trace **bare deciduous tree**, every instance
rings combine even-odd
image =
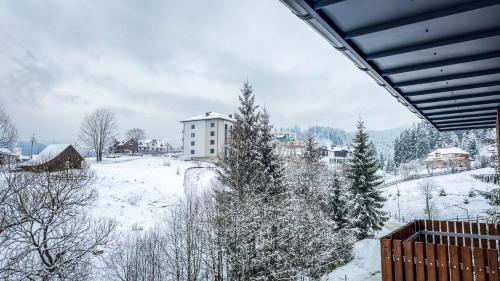
[[[431,179],[427,179],[419,183],[419,187],[421,191],[424,196],[425,202],[424,211],[428,219],[432,219],[435,215],[435,205],[433,199],[432,193],[433,193],[437,190],[438,186],[436,182]]]
[[[88,147],[93,149],[95,152],[97,161],[101,161],[104,150],[109,144],[111,141],[112,136],[116,128],[116,122],[115,118],[114,113],[106,109],[98,109],[91,113],[86,115],[81,125],[81,131],[79,137],[80,141]]]
[[[146,137],[144,130],[143,130],[139,128],[135,128],[128,130],[125,137],[133,139],[137,141],[145,139]]]
[[[207,193],[202,196],[187,192],[184,198],[167,214],[165,221],[145,233],[127,236],[105,260],[106,266],[105,280],[133,281],[137,280],[150,281],[170,280],[183,281],[213,280],[219,281],[227,279],[223,277],[225,262],[222,245],[215,224],[215,214],[216,210],[212,193]]]
[[[56,172],[41,172],[37,173],[21,172],[8,182],[16,192],[6,198],[3,207],[6,211],[9,226],[0,233],[1,248],[0,280],[84,280],[89,278],[92,273],[92,259],[110,245],[116,222],[108,220],[93,220],[86,213],[88,207],[95,202],[97,193],[91,186],[94,177],[92,172],[85,166],[81,169],[67,170]]]
[[[16,128],[10,119],[6,112],[1,109],[0,110],[0,147],[7,147],[11,145],[16,141],[18,134],[18,132]]]

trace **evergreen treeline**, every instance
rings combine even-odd
[[[426,157],[431,152],[436,149],[454,146],[460,147],[469,153],[472,159],[476,159],[479,155],[479,150],[480,144],[486,140],[491,131],[487,129],[464,131],[444,132],[440,132],[425,122],[424,121],[414,124],[410,128],[403,130],[394,142],[394,155],[393,160],[396,167],[402,164],[407,163],[413,160],[422,159]]]

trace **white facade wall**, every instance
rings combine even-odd
[[[232,122],[221,118],[215,118],[213,119],[209,119],[189,121],[183,121],[183,153],[186,158],[216,158],[222,154],[224,150],[225,141],[228,136],[229,132],[232,127]]]

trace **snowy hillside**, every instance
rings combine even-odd
[[[176,199],[183,195],[185,186],[200,191],[212,187],[215,179],[215,173],[213,165],[204,163],[186,162],[164,157],[125,157],[116,159],[105,159],[101,164],[90,160],[92,169],[96,172],[97,178],[95,186],[99,193],[99,199],[93,210],[93,215],[108,217],[116,219],[123,230],[136,230],[147,229],[160,220],[165,212],[169,207],[176,203]],[[356,243],[354,260],[324,277],[324,280],[332,281],[337,280],[369,280],[380,280],[379,242],[377,238],[401,226],[405,223],[395,220],[394,215],[397,211],[397,187],[400,191],[400,200],[401,216],[407,220],[424,218],[424,198],[418,184],[427,179],[419,179],[388,187],[384,189],[384,194],[388,198],[384,210],[390,213],[392,217],[381,232],[377,234],[375,239],[366,239]],[[464,218],[467,214],[465,208],[471,217],[483,216],[489,204],[476,192],[490,189],[494,186],[475,180],[470,175],[474,173],[492,173],[491,169],[487,168],[468,172],[432,177],[438,187],[433,194],[433,198],[436,208],[436,216],[440,219]],[[438,196],[441,188],[445,190],[447,196]],[[476,197],[468,197],[472,190]],[[469,204],[464,204],[465,199],[469,200]]]
[[[167,208],[176,203],[176,200],[184,194],[184,180],[186,176],[186,187],[202,190],[211,186],[215,177],[212,165],[204,163],[199,165],[194,162],[187,162],[165,157],[157,157],[146,156],[142,157],[124,157],[113,159],[105,159],[100,163],[96,163],[95,160],[89,159],[91,167],[96,173],[97,179],[94,185],[99,194],[97,203],[93,210],[94,215],[115,218],[123,230],[138,229],[144,229],[150,227],[156,222],[160,221]]]
[[[383,230],[377,234],[375,239],[367,239],[357,242],[355,246],[355,255],[354,260],[342,267],[327,275],[323,280],[334,281],[344,280],[353,281],[377,281],[381,279],[380,274],[380,247],[378,238],[392,231],[405,224],[405,222],[401,222],[394,219],[394,215],[397,211],[397,187],[400,191],[400,201],[401,215],[406,221],[416,219],[421,219],[425,218],[424,209],[424,198],[418,184],[428,179],[420,179],[403,183],[385,188],[384,194],[388,199],[385,205],[384,210],[391,213],[392,218],[387,222]],[[432,178],[439,187],[432,195],[432,200],[436,209],[436,219],[452,219],[458,217],[461,219],[467,217],[467,211],[470,217],[485,216],[485,210],[489,208],[487,201],[481,196],[477,194],[477,191],[486,191],[496,186],[481,182],[472,178],[471,174],[476,174],[493,173],[494,169],[488,168],[477,170],[449,175],[437,176]],[[441,188],[445,190],[447,196],[438,196]],[[470,191],[475,191],[475,197],[469,197]],[[464,204],[466,198],[470,203]]]

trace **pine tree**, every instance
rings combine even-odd
[[[383,154],[381,153],[380,152],[378,160],[379,162],[379,166],[378,168],[382,170],[384,169],[385,162],[385,158]]]
[[[247,81],[241,91],[239,112],[234,114],[235,121],[225,148],[225,155],[220,163],[221,169],[219,174],[219,178],[222,184],[233,189],[242,200],[245,193],[255,192],[260,186],[262,175],[257,171],[261,171],[259,159],[262,157],[259,153],[259,115],[257,111],[258,106],[255,103],[255,98],[252,92],[252,88]]]
[[[300,163],[297,164],[301,166],[301,173],[297,176],[299,176],[298,181],[299,193],[307,194],[315,191],[320,185],[322,178],[325,165],[321,162],[318,151],[317,144],[313,135],[310,131],[306,138],[304,151],[300,159]]]
[[[359,239],[363,239],[369,236],[373,231],[377,231],[381,229],[387,219],[386,213],[381,210],[385,201],[385,199],[377,188],[382,183],[381,177],[376,174],[377,170],[377,160],[373,145],[369,142],[369,138],[362,121],[359,121],[357,125],[357,132],[353,140],[354,150],[350,163],[350,167],[347,177],[350,182],[350,191],[354,205],[351,209],[352,222],[351,223],[353,228],[357,229]]]
[[[463,147],[469,154],[472,160],[473,159],[477,159],[479,155],[479,151],[475,134],[472,132],[470,132],[464,136],[463,139]]]
[[[255,266],[261,264],[256,261],[255,249],[256,233],[262,223],[261,208],[259,208],[263,201],[261,196],[264,180],[262,163],[258,160],[262,159],[259,148],[259,115],[257,111],[251,86],[247,82],[241,91],[239,112],[235,114],[235,120],[229,139],[226,144],[224,157],[220,163],[219,180],[224,187],[216,193],[216,203],[220,213],[217,221],[220,234],[227,256],[228,266],[227,270],[229,279],[234,280],[248,280],[256,271]]]
[[[328,184],[326,192],[326,212],[329,216],[335,223],[335,230],[343,229],[347,227],[349,222],[349,214],[350,204],[349,200],[348,191],[335,173],[332,173],[328,179]]]
[[[265,182],[268,185],[265,191],[271,196],[283,192],[284,184],[283,180],[284,176],[284,169],[283,162],[280,155],[276,152],[277,144],[273,141],[272,130],[272,126],[270,123],[270,113],[264,108],[261,113],[258,125],[260,130],[259,142],[258,146],[260,159],[258,159],[264,172]]]

